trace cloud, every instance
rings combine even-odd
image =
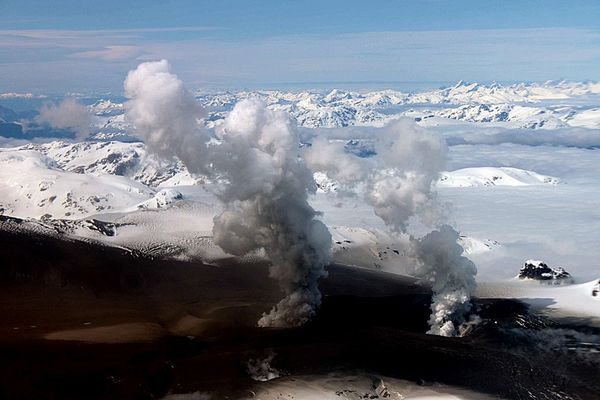
[[[57,104],[46,104],[40,109],[40,113],[36,119],[38,123],[47,124],[56,129],[69,129],[75,132],[78,139],[84,139],[90,132],[90,125],[92,121],[92,116],[87,108],[79,103],[74,99],[68,99],[64,100]]]
[[[47,96],[41,95],[36,95],[32,93],[23,93],[11,92],[8,92],[4,93],[0,93],[0,99],[11,99],[22,98],[27,99],[40,98],[44,98]]]
[[[49,30],[0,30],[0,58],[4,73],[0,83],[7,90],[33,90],[52,85],[57,89],[95,89],[106,82],[117,88],[115,76],[122,75],[135,65],[120,65],[132,59],[122,56],[125,47],[112,49],[117,46],[137,47],[143,59],[168,58],[180,71],[180,76],[194,86],[247,87],[279,86],[287,82],[408,82],[450,82],[462,79],[472,81],[537,81],[561,78],[579,80],[594,78],[600,71],[600,32],[591,29],[575,28],[503,29],[394,32],[362,32],[331,35],[296,35],[231,39],[221,35],[220,39],[213,33],[218,28],[200,27],[196,28],[177,28],[87,31]],[[44,69],[53,69],[53,83],[41,81]],[[175,32],[158,40],[156,33]]]
[[[80,52],[73,54],[72,57],[86,59],[95,59],[107,61],[114,61],[130,59],[134,59],[141,55],[142,51],[140,47],[136,46],[116,45],[108,46],[100,50],[92,50]]]
[[[182,73],[189,80],[258,85],[291,82],[437,81],[457,81],[461,79],[482,81],[497,80],[542,80],[562,78],[573,79],[587,79],[597,75],[600,58],[600,33],[586,29],[546,28],[542,29],[517,29],[392,32],[364,32],[334,35],[297,35],[233,41],[217,40],[200,40],[164,43],[150,42],[144,48],[152,56],[164,56],[181,65]],[[202,53],[202,60],[189,56]]]
[[[456,133],[447,135],[446,139],[449,145],[480,144],[490,145],[507,144],[509,143],[530,146],[541,146],[546,145],[585,148],[600,148],[600,131],[596,129],[578,128],[561,128],[553,130],[541,129],[504,129],[500,128],[495,130],[489,129],[474,132]]]

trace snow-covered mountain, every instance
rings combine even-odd
[[[0,206],[4,214],[20,217],[51,218],[78,218],[102,212],[115,211],[146,200],[153,195],[153,191],[143,184],[122,176],[81,174],[62,170],[51,158],[32,150],[0,151]]]
[[[554,129],[572,126],[590,128],[600,127],[600,112],[596,105],[600,96],[600,84],[591,82],[563,82],[538,84],[519,84],[503,86],[496,83],[488,85],[460,82],[451,87],[415,93],[406,93],[394,90],[383,90],[367,92],[348,91],[336,89],[329,91],[308,91],[290,92],[273,90],[212,93],[197,93],[196,99],[208,111],[204,123],[210,128],[219,125],[237,102],[249,98],[260,98],[269,108],[286,111],[299,126],[307,128],[330,128],[352,126],[379,126],[394,118],[408,116],[420,122],[435,117],[473,123],[493,123],[512,128],[542,129]],[[94,115],[92,137],[99,140],[121,139],[131,134],[131,125],[124,117],[125,107],[120,99],[100,99],[88,106],[90,112]],[[18,137],[27,131],[31,135],[49,136],[47,131],[34,127],[35,121],[0,105],[0,135]]]
[[[561,182],[559,178],[540,174],[532,171],[509,167],[475,167],[471,168],[465,168],[453,171],[448,171],[442,172],[436,187],[443,188],[464,188],[490,186],[520,186],[543,185],[557,185]],[[327,174],[322,172],[314,172],[314,178],[317,185],[318,192],[323,193],[334,193],[338,192],[341,186],[339,182],[327,176]]]
[[[433,110],[424,110],[415,118],[422,119],[428,115],[470,122],[512,122],[514,127],[554,129],[570,125],[569,121],[575,119],[573,126],[582,126],[576,117],[579,113],[588,113],[584,119],[588,125],[590,119],[598,122],[594,113],[590,113],[583,107],[565,104],[556,108],[541,107],[536,105],[549,102],[561,103],[567,100],[600,96],[600,84],[589,82],[562,82],[538,84],[519,84],[503,86],[496,83],[489,85],[460,82],[452,87],[418,93],[407,93],[391,90],[364,92],[345,91],[336,89],[329,92],[310,92],[254,91],[254,92],[198,94],[197,100],[211,112],[208,120],[213,124],[221,118],[237,101],[248,98],[259,98],[271,108],[287,111],[299,125],[310,128],[323,127],[342,127],[354,125],[379,125],[392,118],[399,116],[410,116],[415,114],[410,106],[436,106]]]
[[[134,141],[108,141],[112,138],[123,139],[134,132],[124,115],[125,107],[121,100],[105,99],[89,104],[88,109],[94,114],[92,140],[76,143],[61,141],[28,144],[19,148],[2,150],[1,155],[4,166],[0,204],[5,214],[29,217],[79,218],[101,212],[124,210],[134,207],[166,206],[180,198],[178,194],[159,190],[196,183],[198,178],[192,176],[178,160],[164,160],[148,153],[143,143]],[[507,128],[553,129],[574,126],[583,129],[600,127],[600,113],[598,108],[577,100],[600,95],[600,85],[593,83],[550,82],[545,84],[487,85],[460,82],[452,87],[418,93],[407,93],[391,90],[364,92],[333,90],[328,92],[308,91],[295,92],[273,91],[198,93],[195,99],[208,110],[204,122],[208,128],[217,126],[238,101],[248,98],[260,98],[269,108],[286,111],[303,128],[337,128],[355,125],[376,126],[398,117],[407,116],[426,125],[431,120],[481,125],[488,124]],[[440,178],[439,187],[512,186],[555,184],[560,181],[556,178],[538,174],[532,171],[509,168],[480,167],[447,172]],[[352,130],[344,140],[347,151],[367,158],[372,150],[365,129],[359,139],[353,139]],[[9,108],[2,108],[1,118],[11,129],[29,124]],[[315,178],[320,192],[338,192],[340,185],[318,171]]]
[[[492,186],[519,186],[542,185],[557,185],[561,181],[557,178],[544,175],[531,171],[508,167],[477,167],[475,168],[467,168],[443,173],[438,183],[438,187],[469,187]]]
[[[570,114],[563,109],[562,112],[541,107],[524,106],[512,104],[504,103],[502,104],[474,104],[464,105],[454,108],[444,109],[433,114],[438,117],[453,119],[461,121],[483,123],[508,123],[513,127],[533,129],[545,128],[546,129],[555,129],[568,126]],[[578,115],[576,112],[573,116]]]
[[[65,171],[96,176],[107,175],[125,176],[145,185],[154,187],[165,186],[176,186],[183,183],[192,185],[195,181],[180,161],[160,159],[153,155],[148,153],[144,144],[140,142],[128,143],[115,141],[105,142],[98,142],[94,141],[70,143],[62,141],[54,141],[41,144],[28,144],[18,149],[23,150],[34,150],[48,157],[61,169]]]
[[[77,219],[100,213],[127,211],[138,209],[154,209],[164,207],[182,198],[181,193],[169,187],[195,184],[196,180],[179,161],[162,160],[147,153],[144,143],[100,142],[88,142],[68,143],[61,140],[42,144],[29,144],[18,148],[0,149],[0,208],[3,214],[20,217]]]

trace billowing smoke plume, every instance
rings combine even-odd
[[[331,143],[325,138],[317,137],[312,141],[310,149],[304,153],[305,162],[310,166],[312,170],[324,172],[329,176],[344,185],[349,184],[353,184],[364,181],[369,172],[369,166],[365,160],[357,157],[345,152],[344,143],[339,141]]]
[[[68,129],[73,131],[78,139],[83,139],[89,135],[90,131],[90,125],[92,122],[92,116],[88,109],[83,105],[79,103],[74,99],[68,98],[57,104],[46,104],[40,109],[40,113],[37,118],[38,123],[47,124],[56,129]]]
[[[316,139],[304,155],[307,164],[315,171],[327,172],[328,176],[345,185],[354,185],[366,183],[365,197],[368,203],[373,206],[374,211],[394,233],[405,233],[410,217],[417,217],[430,224],[439,218],[439,209],[435,205],[435,193],[433,186],[445,164],[447,149],[444,141],[417,126],[414,122],[408,119],[400,119],[373,133],[373,139],[376,139],[376,157],[361,158],[345,151],[343,143],[337,142],[329,142],[322,138]]]
[[[311,172],[299,157],[299,140],[285,113],[268,110],[258,101],[246,100],[237,104],[226,119],[220,134],[223,143],[220,149],[223,154],[214,162],[217,169],[225,174],[231,184],[220,195],[228,208],[214,220],[214,241],[230,254],[241,255],[256,249],[264,248],[272,263],[270,274],[278,280],[286,296],[270,313],[263,316],[259,322],[259,326],[290,326],[303,324],[312,317],[321,300],[317,280],[326,275],[325,266],[329,261],[331,237],[325,225],[315,218],[318,213],[308,204],[308,193],[317,189]]]
[[[371,173],[366,199],[373,207],[375,212],[386,224],[393,231],[397,233],[406,232],[407,223],[412,216],[419,216],[425,223],[430,223],[436,220],[435,193],[433,186],[445,164],[447,149],[445,142],[439,138],[420,128],[413,121],[406,119],[402,119],[384,128],[376,146],[377,155],[375,167]]]
[[[411,120],[399,120],[383,128],[376,137],[376,156],[369,159],[361,159],[348,153],[337,143],[318,142],[305,153],[306,160],[313,169],[326,172],[330,177],[346,184],[357,184],[366,176],[365,200],[372,206],[374,211],[385,223],[393,234],[406,236],[408,225],[412,218],[417,218],[426,225],[436,225],[441,219],[441,208],[437,205],[434,186],[445,164],[447,152],[446,144],[442,139],[420,128]],[[465,321],[465,315],[470,311],[470,299],[474,291],[476,269],[473,263],[462,255],[463,249],[457,242],[459,234],[447,224],[419,239],[411,238],[410,248],[405,251],[414,257],[416,275],[431,282],[434,295],[432,301],[429,333],[447,336],[456,336],[458,326]],[[364,173],[353,175],[346,172],[361,169]]]
[[[204,116],[204,112],[192,95],[184,86],[182,81],[175,75],[170,72],[170,65],[165,59],[157,62],[148,62],[140,64],[136,69],[129,72],[125,82],[125,95],[131,100],[126,103],[126,116],[134,125],[138,134],[142,136],[149,149],[160,155],[167,157],[179,157],[191,173],[208,174],[210,162],[208,148],[210,137],[207,131],[202,128],[198,120]]]
[[[217,194],[225,206],[225,211],[214,219],[213,233],[215,242],[231,255],[242,255],[258,249],[264,249],[272,263],[271,276],[278,280],[286,297],[260,319],[259,326],[294,326],[303,324],[313,316],[321,300],[317,280],[326,275],[325,266],[329,261],[331,237],[325,225],[315,218],[319,215],[308,203],[308,196],[316,187],[310,171],[299,157],[298,136],[284,113],[268,110],[261,102],[249,100],[238,103],[217,132],[218,137],[211,142],[211,136],[197,123],[203,112],[178,78],[170,72],[169,64],[164,61],[145,63],[129,73],[125,83],[126,96],[130,99],[127,105],[127,115],[150,148],[164,155],[179,157],[191,172],[224,178],[229,183]]]
[[[470,299],[476,288],[475,276],[477,272],[474,264],[468,259],[462,255],[463,249],[457,242],[459,238],[458,232],[447,225],[443,225],[440,229],[429,233],[418,241],[416,248],[418,264],[417,272],[420,277],[430,280],[433,285],[433,295],[431,309],[432,313],[429,320],[430,328],[429,333],[444,336],[457,336],[459,326],[466,322],[465,318],[471,308]]]

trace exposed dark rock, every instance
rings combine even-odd
[[[542,261],[534,260],[527,260],[521,269],[518,276],[521,279],[531,279],[556,284],[565,284],[574,283],[572,276],[565,270],[561,267],[552,268]]]

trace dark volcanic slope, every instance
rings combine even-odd
[[[363,370],[417,381],[435,381],[467,387],[512,399],[599,398],[598,365],[561,351],[548,352],[511,333],[515,329],[541,329],[546,322],[531,317],[520,303],[502,300],[478,305],[485,322],[468,338],[443,338],[422,334],[426,330],[430,294],[412,280],[374,271],[331,265],[329,277],[321,283],[325,298],[317,319],[303,328],[293,329],[261,329],[254,326],[259,316],[282,297],[269,275],[265,264],[241,265],[232,261],[216,267],[193,263],[148,259],[127,250],[33,234],[0,231],[2,262],[0,273],[0,398],[64,399],[75,398],[159,398],[170,392],[193,392],[199,390],[215,393],[215,398],[237,398],[258,384],[247,377],[244,364],[251,358],[275,351],[274,365],[292,374]]]

